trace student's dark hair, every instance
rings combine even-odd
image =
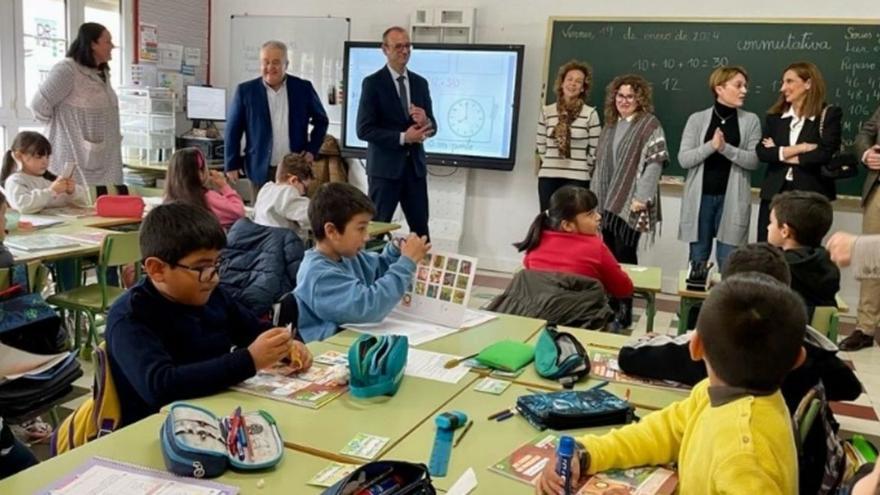
[[[92,43],[96,43],[103,33],[107,31],[106,27],[98,23],[88,22],[80,25],[76,38],[69,47],[66,56],[84,66],[105,71],[109,71],[109,65],[105,62],[100,65],[96,64],[92,47]]]
[[[192,147],[178,149],[172,156],[168,168],[164,192],[165,201],[179,201],[201,207],[207,210],[208,206],[204,196],[206,191],[202,175],[207,165],[203,154],[198,148]]]
[[[226,245],[226,236],[217,218],[207,209],[181,202],[171,202],[154,207],[144,219],[140,228],[139,242],[143,259],[154,257],[173,265],[195,251],[203,249],[223,249]]]
[[[794,231],[794,240],[803,245],[813,247],[819,247],[823,238],[829,230],[833,221],[833,209],[829,200],[820,193],[808,191],[787,191],[774,196],[770,206],[776,218],[778,226],[781,227],[785,224]]]
[[[712,289],[702,307],[697,322],[697,331],[702,341],[708,363],[716,374],[726,385],[770,393],[777,390],[785,377],[795,365],[802,345],[806,324],[806,312],[801,298],[788,287],[765,273],[747,272],[731,276]]]
[[[295,176],[301,181],[314,179],[314,174],[310,164],[306,159],[304,153],[288,153],[278,165],[275,178],[278,183],[282,182],[291,176]]]
[[[318,188],[309,205],[308,215],[316,241],[326,238],[325,223],[331,223],[340,233],[344,233],[346,225],[356,214],[366,213],[374,216],[376,211],[372,202],[364,193],[349,183],[325,183]]]
[[[725,262],[722,272],[723,278],[746,272],[757,272],[767,274],[787,286],[791,285],[791,276],[788,264],[781,249],[766,243],[751,243],[744,246],[739,247],[730,253]]]
[[[51,145],[47,138],[38,132],[32,131],[21,131],[15,137],[10,148],[4,155],[2,166],[0,169],[0,184],[5,184],[6,179],[11,175],[17,171],[17,163],[14,158],[13,153],[19,153],[39,157],[51,155]],[[57,177],[47,170],[42,176],[48,180],[54,181]]]
[[[574,221],[578,214],[594,210],[598,205],[598,200],[593,192],[583,187],[568,185],[560,188],[553,193],[550,199],[550,204],[548,209],[538,214],[532,223],[524,240],[513,244],[519,252],[530,251],[539,245],[543,230],[549,229],[557,231],[561,229],[562,221]]]

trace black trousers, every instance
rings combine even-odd
[[[540,211],[544,211],[548,209],[550,204],[550,199],[553,193],[560,188],[567,185],[573,185],[589,189],[590,181],[561,178],[538,177],[538,190],[540,207]]]
[[[637,253],[638,244],[641,234],[637,232],[627,232],[625,239],[618,230],[616,235],[614,229],[602,229],[603,240],[619,263],[638,264]],[[631,327],[632,322],[632,306],[633,302],[632,298],[610,298],[609,303],[616,315],[615,319],[623,329]]]
[[[429,236],[428,222],[429,216],[429,210],[426,177],[416,177],[414,165],[409,158],[401,177],[397,179],[389,179],[372,176],[368,176],[368,188],[369,196],[376,208],[377,212],[375,220],[389,223],[399,202],[411,231],[419,235]]]

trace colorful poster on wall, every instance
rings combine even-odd
[[[139,31],[139,62],[158,62],[159,58],[157,26],[151,24],[141,23]]]
[[[183,58],[183,46],[179,44],[165,43],[159,43],[158,48],[159,58],[157,66],[160,70],[180,71]]]

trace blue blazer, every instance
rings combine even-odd
[[[368,143],[367,154],[367,175],[388,179],[398,179],[402,176],[408,153],[412,156],[417,177],[424,177],[426,173],[426,159],[423,145],[419,143],[400,145],[400,134],[413,124],[411,117],[402,108],[394,80],[387,66],[364,79],[357,117],[357,132],[358,138]],[[411,103],[424,109],[428,117],[434,124],[435,134],[437,131],[437,124],[433,114],[431,99],[427,80],[413,72],[408,70],[410,97]]]
[[[267,175],[272,152],[273,138],[266,89],[261,78],[257,78],[238,85],[228,112],[224,135],[225,143],[225,171],[245,169],[247,176],[258,188],[268,180]],[[322,145],[328,127],[329,121],[319,98],[310,82],[288,74],[286,78],[286,86],[289,108],[289,144],[291,152],[309,151],[316,157]],[[241,153],[241,139],[243,134],[247,135],[243,157]],[[310,122],[313,127],[311,133],[307,132]]]

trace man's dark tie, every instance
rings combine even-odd
[[[400,101],[405,115],[409,116],[409,111],[408,96],[407,89],[405,83],[405,76],[401,75],[397,79],[399,94]]]

